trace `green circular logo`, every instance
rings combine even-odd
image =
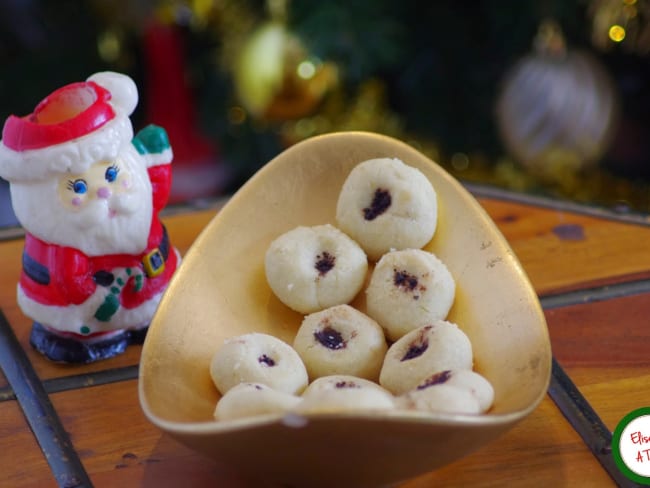
[[[638,483],[645,485],[650,485],[650,407],[644,407],[635,410],[626,415],[618,424],[613,434],[612,443],[612,452],[617,466],[626,477]]]

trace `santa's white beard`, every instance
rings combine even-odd
[[[121,253],[136,254],[141,252],[146,248],[151,222],[151,204],[147,205],[142,204],[142,198],[132,195],[120,195],[109,200],[95,200],[78,214],[75,219],[67,219],[61,223],[58,230],[62,232],[72,232],[78,235],[75,246],[89,256]],[[148,201],[152,200],[149,194]]]
[[[63,206],[57,194],[56,182],[44,182],[21,184],[12,184],[11,189],[13,206],[17,217],[25,229],[43,241],[77,249],[89,256],[113,254],[137,254],[145,250],[151,225],[152,213],[152,188],[145,169],[137,169],[127,193],[117,193],[106,199],[96,199],[80,209],[73,211]]]

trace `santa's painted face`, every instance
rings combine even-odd
[[[76,248],[89,255],[117,254],[122,253],[137,254],[146,247],[152,214],[152,188],[143,160],[134,148],[126,147],[115,159],[93,163],[83,174],[63,174],[48,181],[29,184],[23,189],[12,187],[12,198],[18,218],[28,231],[48,242]]]
[[[92,206],[96,206],[99,212],[105,211],[108,218],[113,218],[122,213],[127,214],[132,213],[137,204],[130,196],[129,189],[133,185],[130,171],[124,168],[124,163],[119,160],[95,163],[89,170],[82,174],[66,176],[59,179],[59,195],[63,204],[72,211],[82,213]]]

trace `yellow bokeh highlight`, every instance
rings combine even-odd
[[[612,41],[616,42],[620,42],[624,40],[626,34],[625,30],[622,26],[618,25],[612,25],[609,30],[609,36]]]
[[[115,31],[109,30],[100,35],[97,41],[97,49],[100,56],[103,61],[112,63],[117,61],[120,55],[122,46],[119,35]]]
[[[311,79],[315,75],[316,71],[316,67],[313,62],[307,60],[300,63],[297,68],[297,73],[300,78],[305,79]]]

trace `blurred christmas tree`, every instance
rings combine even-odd
[[[649,78],[650,0],[556,0],[525,2],[433,2],[364,0],[316,2],[305,0],[189,0],[83,1],[5,0],[0,5],[1,115],[29,113],[40,96],[68,82],[77,81],[100,69],[113,69],[131,74],[141,88],[143,100],[135,115],[136,125],[154,122],[169,128],[179,167],[187,169],[186,181],[196,192],[181,191],[179,198],[232,192],[286,146],[313,135],[339,130],[369,130],[398,137],[421,149],[461,180],[485,183],[519,191],[549,194],[597,204],[650,212]]]

